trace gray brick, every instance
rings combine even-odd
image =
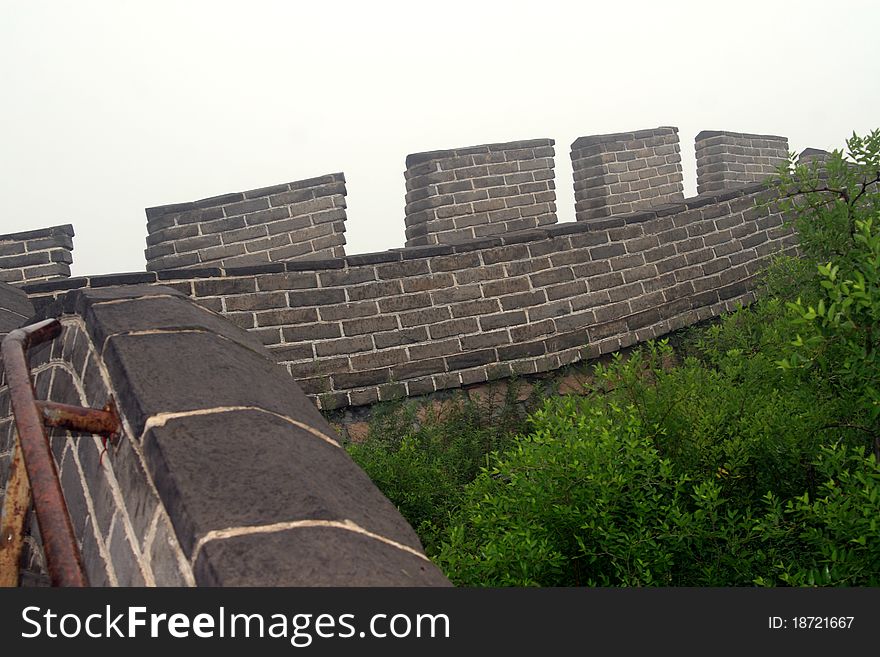
[[[342,332],[338,323],[299,323],[298,325],[292,326],[283,326],[282,333],[285,342],[308,342],[313,340],[337,338],[342,337]],[[282,313],[286,311],[278,311]]]
[[[391,280],[354,286],[347,288],[348,301],[358,301],[380,297],[398,295],[402,293],[402,286],[400,280]]]
[[[386,298],[378,300],[378,307],[381,312],[396,312],[420,308],[429,307],[433,304],[430,293],[417,293]]]
[[[440,289],[452,287],[456,284],[455,278],[449,274],[433,274],[435,275],[415,278],[403,279],[403,291],[406,293],[420,292]]]
[[[314,363],[314,354],[312,344],[286,344],[278,346],[269,346],[268,350],[272,357],[277,362],[294,361],[299,360],[308,359],[310,364]]]
[[[321,287],[345,286],[354,285],[360,283],[375,281],[376,277],[375,268],[367,266],[357,267],[358,268],[319,272]]]
[[[329,321],[343,319],[351,319],[359,317],[366,317],[375,315],[379,313],[378,307],[376,301],[365,301],[367,302],[338,304],[330,306],[320,307],[318,310],[322,320]]]
[[[505,312],[493,315],[484,315],[479,318],[481,329],[485,331],[517,325],[525,324],[527,320],[526,314],[522,309],[510,312]]]
[[[289,218],[290,214],[287,207],[277,207],[266,210],[252,213],[245,216],[245,221],[247,226],[251,226],[269,223]]]
[[[381,368],[403,363],[408,360],[406,349],[402,348],[398,348],[352,356],[350,360],[351,370],[358,371]]]
[[[407,328],[384,333],[378,333],[374,335],[374,339],[377,349],[399,346],[417,344],[428,340],[428,333],[426,327],[421,326],[411,328]]]
[[[339,339],[328,342],[319,342],[314,345],[316,355],[320,357],[367,351],[374,349],[372,336],[359,336],[357,337]]]
[[[257,277],[257,285],[261,291],[293,290],[317,288],[318,284],[318,277],[316,273],[312,272],[286,272],[282,273],[275,273],[265,274]]]
[[[443,358],[437,358],[414,361],[399,365],[392,368],[392,375],[395,380],[409,379],[437,373],[445,371],[445,366]]]
[[[588,288],[584,280],[576,280],[569,282],[551,286],[545,289],[547,300],[552,301],[565,298],[569,298],[586,292]]]
[[[452,315],[456,318],[494,313],[500,312],[501,308],[500,303],[498,299],[478,299],[476,300],[458,303],[451,306]]]
[[[427,260],[410,260],[399,262],[376,266],[376,272],[379,279],[391,279],[412,276],[428,275],[430,271]]]
[[[507,328],[501,330],[478,333],[474,335],[468,335],[461,337],[461,345],[463,349],[470,350],[481,349],[489,347],[493,347],[505,344],[510,344],[511,338]]]
[[[451,313],[449,307],[436,307],[402,313],[399,316],[401,327],[410,327],[425,324],[429,324],[451,319]]]
[[[428,344],[420,345],[416,345],[409,347],[409,352],[411,360],[428,359],[460,352],[460,343],[458,339],[446,339],[448,340],[434,341]]]
[[[281,309],[255,313],[257,325],[261,327],[268,326],[288,325],[308,323],[317,321],[317,311],[313,308],[304,308],[290,309],[281,307]]]
[[[259,238],[267,236],[269,233],[266,225],[255,225],[236,230],[226,231],[221,233],[222,239],[224,244],[230,244]]]
[[[618,272],[591,277],[588,281],[588,287],[591,292],[608,288],[617,285],[621,285],[623,282],[623,278],[622,274]]]
[[[431,339],[435,340],[458,335],[463,335],[479,331],[479,326],[476,319],[472,317],[455,319],[428,326]]]
[[[225,301],[227,311],[254,310],[262,310],[283,307],[287,307],[287,298],[285,293],[281,292],[270,292],[266,293],[257,293],[245,295],[227,297]]]
[[[290,307],[307,306],[321,306],[341,303],[345,302],[345,290],[341,289],[322,289],[318,290],[296,290],[287,292]]]
[[[543,304],[548,300],[544,290],[536,290],[538,291],[527,292],[506,296],[500,297],[502,308],[505,311],[513,310]]]
[[[381,316],[350,320],[342,322],[343,330],[346,336],[352,336],[391,330],[398,328],[398,324],[397,317],[393,315],[379,315]]]
[[[533,287],[541,287],[573,280],[574,275],[570,267],[561,267],[533,274],[529,278]]]
[[[529,279],[524,276],[519,278],[508,278],[501,280],[482,284],[483,294],[487,297],[493,297],[528,291],[530,290]]]

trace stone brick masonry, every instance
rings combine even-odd
[[[721,191],[760,181],[775,172],[778,166],[786,162],[788,155],[788,142],[785,137],[718,131],[702,131],[695,138],[697,170],[697,190],[700,194]]]
[[[584,221],[632,212],[654,206],[683,200],[682,170],[677,127],[661,127],[655,129],[578,138],[572,145],[571,149],[577,220]]]
[[[147,248],[145,252],[148,271],[205,265],[232,266],[252,265],[280,261],[343,256],[345,243],[346,195],[345,180],[342,172],[330,175],[186,203],[147,208]]]
[[[70,276],[70,266],[72,257],[74,229],[72,225],[66,224],[38,230],[0,235],[0,282],[16,284]]]
[[[259,267],[169,271],[77,279],[28,285],[27,290],[36,304],[66,288],[149,282],[171,286],[250,332],[325,410],[467,385],[510,375],[545,371],[625,347],[716,315],[750,300],[757,274],[772,254],[795,246],[795,235],[783,226],[783,217],[769,206],[755,203],[772,199],[760,184],[601,220],[563,224],[453,245],[421,247],[318,261],[278,263]]]
[[[449,150],[410,154],[406,160],[406,246],[459,243],[467,240],[534,228],[556,223],[556,202],[553,166],[554,141],[550,139],[490,144]]]

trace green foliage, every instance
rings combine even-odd
[[[787,567],[778,567],[780,581],[790,585],[855,585],[880,586],[880,521],[877,516],[880,505],[880,467],[873,457],[867,458],[845,447],[835,446],[824,447],[816,465],[823,482],[815,497],[805,494],[787,501],[786,513],[789,533],[796,535],[803,548]]]
[[[867,440],[872,440],[875,453],[880,457],[880,232],[872,219],[856,221],[852,250],[849,256],[850,272],[848,276],[842,274],[840,265],[829,263],[818,267],[821,289],[816,306],[805,304],[801,299],[788,304],[794,323],[802,332],[791,342],[798,349],[778,362],[782,368],[812,368],[818,370],[834,394],[853,403],[854,409],[849,424],[862,428]]]
[[[477,403],[463,396],[433,405],[422,406],[415,402],[391,403],[376,407],[371,418],[369,434],[365,442],[348,445],[349,453],[418,532],[428,553],[433,553],[436,534],[445,529],[450,512],[457,507],[463,493],[464,486],[475,478],[491,452],[506,447],[523,422],[515,403],[515,385],[511,385],[502,404],[496,408]]]
[[[880,211],[880,195],[875,187],[880,179],[880,130],[875,130],[865,137],[854,135],[846,141],[846,149],[833,151],[824,165],[815,160],[806,165],[796,164],[794,153],[790,155],[789,161],[769,183],[780,193],[779,207],[791,217],[798,232],[801,249],[806,257],[817,263],[836,261],[847,274],[852,264],[850,253],[855,245],[858,221],[874,216]]]

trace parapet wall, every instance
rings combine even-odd
[[[642,210],[657,205],[683,201],[682,173],[678,129],[673,126],[632,132],[580,137],[570,146],[574,181],[576,220],[585,221]]]
[[[70,265],[73,260],[72,255],[74,230],[72,225],[66,224],[38,230],[0,235],[0,282],[19,284],[70,276]]]
[[[148,271],[205,265],[232,266],[252,265],[280,261],[344,256],[346,207],[345,179],[341,172],[320,177],[185,203],[147,208],[147,248],[145,252]]]
[[[632,345],[732,309],[736,304],[750,302],[757,274],[773,253],[794,248],[796,240],[777,211],[755,202],[772,200],[761,184],[713,195],[703,195],[646,211],[586,222],[575,222],[453,245],[420,247],[320,261],[279,263],[260,267],[170,271],[68,280],[65,287],[145,282],[172,286],[256,336],[324,410],[452,388],[516,374],[540,372]],[[40,296],[57,294],[58,284],[45,283],[27,286],[36,304]]]
[[[490,144],[449,150],[411,154],[406,159],[406,204],[405,208],[406,246],[415,246],[458,243],[472,239],[534,228],[556,223],[556,201],[554,177],[554,141],[549,138],[523,141]]]
[[[349,458],[328,425],[283,369],[271,362],[257,339],[167,287],[130,285],[73,291],[42,307],[42,315],[61,317],[62,336],[29,354],[37,399],[101,408],[111,396],[115,398],[125,432],[118,446],[105,448],[99,437],[53,429],[49,433],[64,495],[89,582],[94,586],[173,586],[448,585],[448,581],[425,557],[417,536],[392,505]],[[0,456],[9,456],[16,437],[4,372],[0,367]],[[39,530],[32,522],[30,567],[40,570]],[[6,472],[0,472],[0,493],[6,486]]]
[[[699,194],[717,192],[760,181],[773,174],[779,166],[788,160],[788,141],[786,137],[719,131],[702,131],[695,138],[697,173],[697,190]]]

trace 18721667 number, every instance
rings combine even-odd
[[[791,627],[795,629],[849,629],[853,623],[854,617],[850,616],[797,616],[790,618]]]

